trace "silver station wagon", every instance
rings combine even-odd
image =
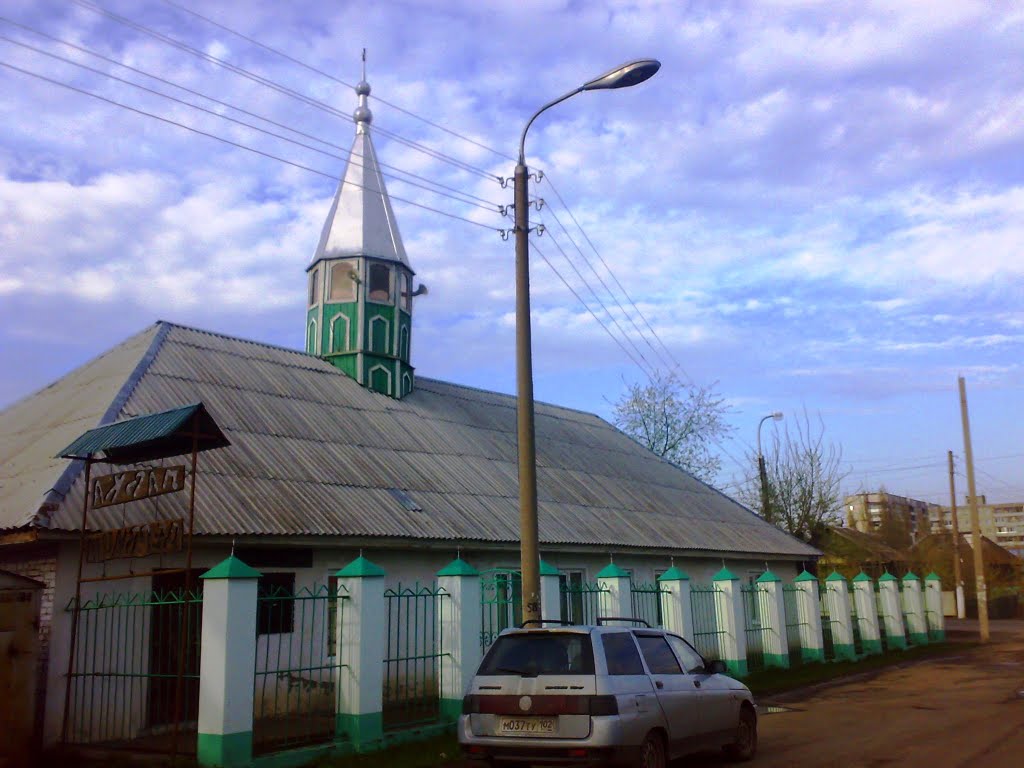
[[[624,620],[606,619],[593,626],[534,627],[504,630],[488,650],[464,699],[458,734],[464,755],[478,765],[617,765],[663,768],[667,761],[688,753],[721,748],[733,759],[749,760],[757,747],[757,716],[752,695],[746,686],[725,675],[722,661],[708,662],[683,638],[659,629],[629,627]]]

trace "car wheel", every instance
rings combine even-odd
[[[636,762],[637,768],[666,768],[666,755],[664,742],[658,733],[650,732],[646,737],[639,750]]]
[[[734,742],[725,748],[727,756],[736,761],[747,761],[754,757],[757,747],[757,721],[756,716],[752,708],[746,705],[741,707],[738,724],[736,729]]]

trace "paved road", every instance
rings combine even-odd
[[[993,644],[980,649],[951,649],[951,657],[888,670],[871,677],[769,702],[789,707],[792,711],[761,717],[759,754],[751,765],[757,768],[790,768],[802,766],[842,766],[846,768],[893,766],[936,768],[979,766],[986,768],[1021,768],[1024,764],[1024,622],[994,622]],[[718,756],[699,756],[680,762],[680,766],[715,766],[725,764]]]

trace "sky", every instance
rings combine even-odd
[[[655,369],[716,390],[727,400],[732,433],[721,442],[719,486],[731,493],[752,473],[749,459],[761,417],[779,409],[787,418],[765,424],[764,440],[807,417],[841,450],[845,492],[877,490],[948,503],[947,449],[956,452],[958,497],[966,494],[957,376],[966,377],[979,494],[995,502],[1024,500],[1024,367],[1024,8],[991,2],[618,1],[262,2],[6,0],[0,15],[0,408],[13,403],[159,319],[294,348],[303,347],[305,274],[351,144],[361,49],[366,48],[374,140],[411,264],[430,293],[416,299],[412,355],[417,374],[510,393],[515,389],[513,243],[499,235],[513,225],[498,209],[513,198],[497,177],[511,177],[521,128],[538,107],[626,60],[651,57],[663,62],[656,77],[631,89],[582,93],[545,113],[529,131],[527,161],[544,176],[530,191],[545,203],[530,215],[547,230],[531,244],[535,397],[608,417],[625,388]],[[112,79],[103,72],[206,108],[204,112]]]

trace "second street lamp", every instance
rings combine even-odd
[[[775,522],[769,519],[769,506],[770,504],[766,469],[761,447],[761,427],[765,421],[771,419],[777,421],[782,420],[784,416],[782,412],[777,411],[762,418],[759,422],[757,430],[757,445],[758,465],[760,481],[761,509],[761,517],[771,522]]]
[[[532,347],[529,287],[529,216],[528,169],[525,163],[525,143],[527,132],[536,118],[549,108],[583,91],[621,88],[639,84],[654,75],[661,66],[657,60],[645,59],[628,63],[586,83],[541,107],[527,122],[522,132],[514,178],[515,245],[516,257],[516,339],[518,459],[522,590],[522,621],[537,621],[541,619],[534,413],[534,400],[532,374]]]

